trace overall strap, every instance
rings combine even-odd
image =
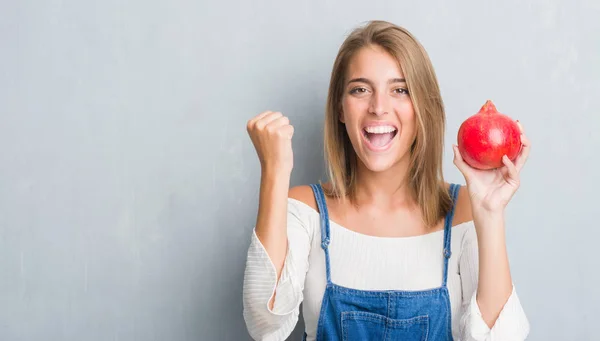
[[[324,193],[321,184],[310,184],[314,194],[320,216],[321,238],[321,245],[325,253],[326,265],[326,274],[327,284],[331,284],[330,266],[329,251],[328,247],[330,240],[330,229],[328,212]]]
[[[460,188],[460,184],[450,184],[450,194],[452,201],[452,205],[450,210],[447,214],[445,218],[444,227],[444,248],[443,252],[444,256],[443,282],[443,287],[446,287],[447,283],[448,267],[448,261],[451,255],[451,238],[452,222],[456,205],[458,193]]]

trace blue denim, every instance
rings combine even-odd
[[[389,290],[375,291],[367,291],[348,288],[332,283],[330,273],[329,249],[330,237],[329,220],[323,188],[318,184],[311,184],[320,214],[322,247],[325,253],[327,286],[323,298],[317,329],[317,341],[341,340],[345,341],[386,340],[421,341],[453,340],[451,329],[451,310],[447,282],[448,260],[451,255],[451,228],[455,204],[444,219],[444,242],[443,255],[444,259],[443,280],[441,287],[426,290],[414,291]],[[451,183],[450,192],[453,203],[455,203],[460,185]]]

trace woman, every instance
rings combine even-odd
[[[248,255],[244,284],[244,317],[251,336],[257,340],[285,340],[295,327],[302,302],[306,340],[524,340],[528,334],[529,325],[513,286],[506,252],[504,209],[519,186],[519,173],[529,153],[529,141],[522,134],[523,150],[514,163],[505,157],[503,168],[487,171],[476,170],[466,164],[454,145],[454,163],[465,177],[466,187],[445,183],[442,174],[442,161],[445,121],[443,105],[435,73],[426,52],[416,39],[404,29],[386,22],[376,21],[355,30],[342,45],[334,64],[327,103],[325,127],[325,148],[330,183],[288,188],[293,161],[291,140],[294,131],[288,119],[278,112],[265,112],[249,120],[247,128],[260,160],[262,171],[258,216]]]

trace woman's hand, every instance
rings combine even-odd
[[[514,163],[505,155],[503,158],[503,166],[499,168],[490,170],[482,170],[476,169],[468,165],[463,159],[456,145],[453,146],[454,152],[454,163],[461,172],[465,178],[472,205],[473,212],[482,210],[489,213],[503,213],[504,209],[520,185],[520,172],[528,157],[530,149],[530,142],[524,134],[521,124],[517,120],[521,133],[522,148]]]
[[[247,130],[258,155],[263,173],[274,174],[283,174],[289,176],[292,170],[293,166],[292,137],[295,131],[288,118],[279,112],[266,111],[249,120],[247,124]]]

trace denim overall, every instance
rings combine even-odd
[[[448,260],[451,255],[451,229],[455,203],[460,185],[451,183],[450,189],[453,205],[444,222],[444,248],[439,256],[444,256],[443,281],[441,287],[417,291],[399,291],[395,290],[367,291],[348,288],[332,283],[330,273],[330,262],[329,253],[330,233],[328,212],[322,187],[316,183],[312,185],[320,215],[322,247],[325,253],[327,286],[323,298],[317,329],[316,341],[334,340],[353,341],[381,340],[426,341],[453,340],[451,329],[451,309],[447,284]]]

